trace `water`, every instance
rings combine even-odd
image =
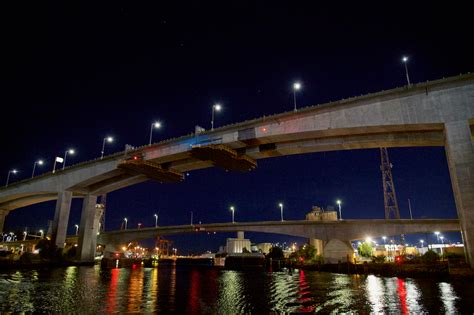
[[[0,312],[37,312],[79,314],[114,313],[150,313],[223,314],[251,313],[255,314],[320,312],[325,313],[395,313],[399,314],[440,313],[472,313],[474,309],[474,284],[469,281],[444,282],[431,279],[404,279],[373,276],[360,276],[297,270],[291,272],[246,272],[178,267],[142,268],[102,270],[97,267],[76,267],[0,272]]]

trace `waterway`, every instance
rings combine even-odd
[[[96,267],[75,267],[10,271],[0,271],[0,313],[9,312],[62,313],[67,314],[128,313],[232,314],[247,313],[257,314],[280,313],[341,313],[345,312],[364,313],[396,313],[400,314],[441,313],[474,313],[474,283],[463,281],[448,282],[431,279],[401,279],[393,277],[363,276],[296,270],[292,272],[247,272],[179,267],[144,268],[140,267],[103,270]]]

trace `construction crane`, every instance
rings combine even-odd
[[[387,148],[383,147],[384,148],[380,148],[381,158],[381,163],[380,167],[382,174],[384,197],[385,219],[400,219],[400,214],[396,194],[395,187],[391,170],[393,166],[390,162]],[[402,254],[405,254],[405,239],[403,234],[401,234],[400,237],[402,245]]]

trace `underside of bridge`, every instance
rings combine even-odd
[[[134,175],[145,175],[149,179],[157,181],[161,183],[170,183],[179,182],[184,180],[184,175],[181,173],[169,168],[165,168],[161,165],[151,161],[145,161],[141,159],[132,159],[128,160],[124,160],[118,164],[118,168],[124,170],[128,173]]]
[[[214,165],[229,171],[238,171],[243,172],[250,171],[256,168],[257,164],[255,160],[245,155],[239,155],[237,151],[228,146],[220,144],[213,144],[204,146],[196,145],[198,146],[193,146],[189,156],[202,161],[210,161]]]

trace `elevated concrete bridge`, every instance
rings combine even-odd
[[[65,239],[71,201],[73,197],[84,198],[79,237],[79,259],[92,260],[95,237],[95,206],[98,195],[152,179],[164,182],[183,180],[185,172],[216,166],[231,170],[253,170],[258,159],[286,155],[338,150],[389,147],[445,146],[456,205],[467,253],[474,268],[474,151],[473,147],[474,119],[474,74],[460,76],[409,86],[311,107],[226,126],[214,130],[173,139],[72,166],[64,170],[15,183],[0,190],[0,230],[9,211],[40,202],[57,199],[53,228],[53,236],[57,246],[62,247]]]
[[[236,232],[241,231],[280,234],[320,240],[323,242],[315,244],[319,255],[324,255],[327,262],[345,261],[347,255],[353,252],[350,241],[364,239],[368,237],[377,238],[384,236],[397,236],[401,234],[430,233],[436,231],[445,232],[460,231],[459,219],[436,219],[396,220],[369,219],[364,220],[314,221],[303,220],[221,223],[191,225],[169,226],[112,231],[101,233],[97,238],[98,244],[105,245],[105,250],[111,252],[121,249],[124,244],[147,239],[152,239],[158,236],[165,236],[189,233],[190,234],[214,232]],[[30,248],[39,241],[36,240],[0,243],[7,246],[13,247],[23,245]],[[69,243],[77,243],[77,236],[69,236],[65,242]],[[337,252],[333,249],[335,242],[337,246]]]
[[[367,220],[310,221],[306,220],[275,221],[220,223],[173,226],[121,230],[102,233],[98,236],[98,244],[118,245],[141,240],[154,238],[158,236],[173,235],[187,233],[230,232],[242,231],[281,234],[325,241],[336,239],[350,241],[364,239],[368,237],[396,236],[401,234],[430,233],[437,231],[443,232],[460,231],[459,219],[439,219],[393,220],[369,219]]]

